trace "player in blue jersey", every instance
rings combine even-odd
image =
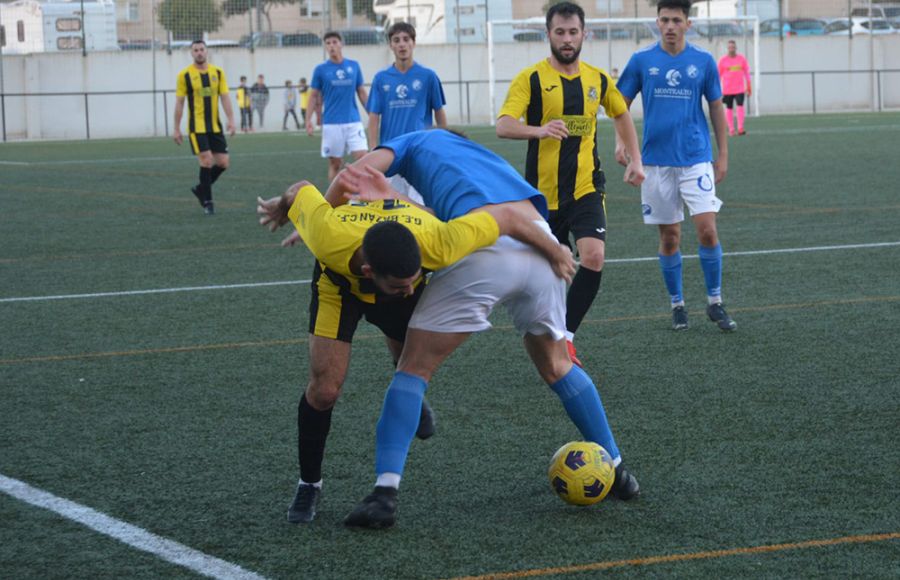
[[[311,83],[308,107],[309,113],[306,123],[306,131],[311,136],[313,132],[314,124],[312,112],[318,112],[322,125],[322,135],[321,156],[329,160],[329,181],[333,180],[341,168],[344,156],[349,152],[355,160],[361,157],[368,151],[365,133],[355,101],[357,96],[364,107],[368,97],[361,69],[357,62],[342,56],[342,36],[337,32],[331,31],[326,33],[323,40],[328,57],[326,61],[318,65],[314,70]]]
[[[416,38],[415,28],[407,22],[397,22],[388,29],[386,35],[395,59],[393,64],[377,73],[374,78],[367,106],[369,117],[368,123],[369,145],[371,149],[397,136],[434,126],[447,128],[447,119],[444,107],[446,102],[441,82],[434,71],[419,64],[413,60]],[[417,201],[422,200],[401,176],[391,177],[392,188]]]
[[[481,146],[446,130],[418,131],[390,140],[341,173],[325,196],[334,205],[349,192],[356,192],[364,200],[399,198],[380,171],[389,176],[400,174],[423,196],[426,205],[442,220],[449,220],[490,204],[516,204],[544,244],[540,251],[503,235],[495,244],[477,251],[453,265],[434,273],[411,318],[397,370],[387,392],[376,431],[376,488],[344,520],[351,527],[381,528],[393,526],[396,518],[397,494],[408,451],[418,425],[422,399],[431,378],[442,362],[473,333],[491,328],[488,316],[494,307],[503,303],[524,340],[526,349],[543,380],[556,392],[573,423],[587,440],[597,442],[609,451],[617,466],[611,493],[621,499],[632,499],[639,494],[639,483],[625,468],[596,388],[590,377],[570,360],[565,339],[566,284],[575,269],[570,250],[559,244],[549,229],[547,199],[523,179],[505,160]]]
[[[642,188],[642,211],[645,224],[656,224],[659,229],[659,261],[663,278],[671,300],[673,328],[680,331],[689,327],[683,294],[681,243],[681,223],[684,219],[684,205],[688,206],[699,240],[699,256],[707,290],[707,315],[722,331],[734,331],[737,325],[723,307],[721,294],[722,250],[717,231],[716,216],[723,202],[716,196],[716,185],[725,178],[728,168],[727,128],[716,61],[710,53],[685,41],[685,34],[692,24],[688,18],[691,0],[659,0],[657,24],[662,36],[660,42],[634,53],[616,84],[630,106],[637,93],[641,93],[644,114],[642,154],[646,175]],[[702,102],[707,101],[719,156],[713,162],[713,153]],[[623,146],[617,142],[616,160],[624,165],[628,160]]]

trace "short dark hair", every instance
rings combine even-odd
[[[393,35],[404,32],[408,34],[414,42],[416,38],[416,32],[414,26],[406,22],[396,22],[387,30],[386,35],[387,42],[390,42]]]
[[[691,5],[691,0],[659,0],[657,4],[657,14],[663,8],[680,10],[684,13],[685,17],[689,17]]]
[[[384,221],[376,224],[368,229],[363,239],[362,249],[365,262],[370,266],[373,272],[379,276],[392,276],[396,278],[408,278],[413,276],[421,269],[421,256],[418,242],[410,230],[398,222],[390,221]]]
[[[323,38],[323,42],[326,41],[330,38],[337,38],[339,41],[344,42],[340,33],[336,31],[329,31],[324,34]]]
[[[583,30],[585,22],[585,14],[583,9],[578,4],[571,2],[559,2],[559,3],[552,5],[547,12],[546,17],[546,27],[549,32],[551,26],[551,22],[554,16],[559,15],[565,18],[573,16],[578,16]]]
[[[240,78],[240,81],[246,81],[247,79],[247,77],[242,75]]]
[[[206,45],[206,44],[205,40],[201,39],[197,39],[192,41],[191,46],[192,46],[196,44],[203,44],[205,47]]]

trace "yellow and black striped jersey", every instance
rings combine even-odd
[[[374,285],[366,278],[350,271],[350,260],[361,245],[366,231],[376,223],[389,220],[401,223],[412,232],[419,244],[423,269],[433,271],[449,266],[477,249],[493,244],[499,236],[499,226],[491,215],[483,211],[470,213],[445,223],[422,209],[397,200],[348,204],[332,208],[316,187],[309,185],[299,189],[288,215],[301,238],[319,262],[326,275],[339,286],[348,290],[361,300],[368,303],[375,303]]]
[[[225,74],[221,68],[210,64],[205,71],[200,71],[192,64],[179,72],[176,85],[176,97],[186,97],[189,109],[188,118],[188,132],[193,133],[217,133],[224,132],[219,117],[219,104],[217,99],[221,95],[227,95],[229,91]]]
[[[512,82],[505,102],[497,117],[508,116],[517,119],[524,118],[527,125],[540,126],[556,119],[565,120],[570,136],[562,141],[551,139],[530,139],[528,144],[525,179],[545,195],[551,210],[558,209],[560,203],[579,198],[589,193],[602,190],[604,180],[597,151],[596,136],[597,118],[601,105],[610,118],[618,117],[627,111],[627,105],[609,75],[598,68],[580,61],[578,74],[570,76],[562,74],[551,66],[548,58],[521,71]]]
[[[248,88],[244,86],[239,86],[236,90],[236,96],[237,104],[239,108],[250,108],[251,106],[250,96]]]

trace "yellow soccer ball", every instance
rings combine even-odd
[[[612,459],[607,451],[601,446],[593,442],[575,441],[562,446],[552,457],[548,472],[551,488],[564,502],[575,505],[592,505],[599,502],[605,498],[614,482],[615,470]]]

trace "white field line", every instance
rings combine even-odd
[[[0,161],[0,164],[31,166],[52,166],[75,165],[110,164],[147,162],[163,162],[186,161],[196,162],[194,157],[185,155],[177,156],[158,156],[118,158],[92,159],[24,162],[14,161]],[[266,157],[292,155],[319,155],[320,151],[287,151],[230,153],[230,157],[235,158]]]
[[[36,488],[16,479],[10,478],[0,474],[0,491],[31,505],[52,511],[65,518],[83,525],[139,550],[152,554],[166,561],[189,569],[202,575],[219,579],[264,580],[264,577],[223,560],[208,555],[174,541],[162,537],[87,507]]]
[[[307,284],[311,282],[310,278],[302,280],[294,280],[252,283],[152,289],[125,291],[42,296],[35,296],[0,298],[0,303],[30,302],[75,299],[87,299],[185,292],[210,291]],[[792,248],[750,251],[726,252],[724,256],[729,257],[750,256],[827,251],[838,251],[854,249],[867,249],[900,246],[900,241],[890,242],[825,246],[801,248]],[[606,260],[606,264],[623,263],[636,263],[659,260],[656,256],[648,257],[613,259]],[[683,259],[697,259],[699,255],[684,255]]]

